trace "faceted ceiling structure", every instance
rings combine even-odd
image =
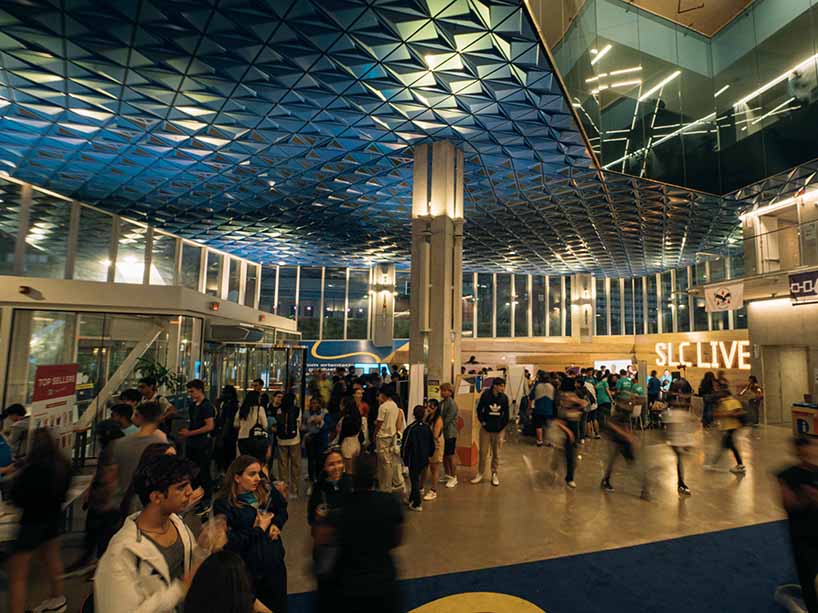
[[[134,0],[121,2],[0,0],[0,169],[26,181],[256,261],[356,266],[374,261],[408,262],[412,145],[447,138],[465,149],[466,269],[556,273],[586,271],[623,277],[674,266],[721,246],[736,229],[740,202],[598,170],[527,10],[519,0]]]

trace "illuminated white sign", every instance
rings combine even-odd
[[[750,362],[749,341],[733,341],[725,343],[721,341],[689,342],[685,341],[680,343],[664,342],[656,343],[655,348],[657,356],[656,365],[663,367],[676,367],[680,366],[702,368],[737,368],[743,370],[751,370]]]

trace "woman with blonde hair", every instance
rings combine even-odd
[[[271,610],[278,613],[287,611],[287,580],[284,547],[281,538],[281,531],[288,518],[287,501],[277,489],[272,486],[263,472],[261,462],[255,456],[241,455],[233,461],[225,474],[223,485],[214,504],[214,514],[225,517],[228,528],[228,541],[225,549],[238,554],[245,562],[254,584],[256,598]]]
[[[444,435],[443,431],[444,423],[442,416],[439,402],[435,399],[429,399],[426,408],[426,414],[424,418],[432,433],[434,440],[434,450],[429,459],[429,465],[427,471],[427,476],[431,484],[430,488],[425,494],[423,499],[427,501],[435,500],[437,497],[437,486],[440,467],[443,461],[444,453]]]

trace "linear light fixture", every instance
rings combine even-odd
[[[777,77],[746,96],[732,105],[735,107],[745,104],[788,78],[790,74],[805,68],[818,59],[818,54],[815,54]]]
[[[818,201],[818,189],[814,189],[804,193],[799,197],[789,197],[778,202],[767,205],[745,213],[738,217],[743,221],[749,217],[764,215],[786,208],[795,204],[799,201],[805,202],[814,202]]]
[[[640,102],[642,102],[661,89],[669,83],[681,75],[681,71],[677,70],[668,76],[646,92],[637,100]]]
[[[786,101],[760,117],[752,121],[751,125],[755,125],[759,123],[768,117],[772,115],[777,111],[788,105],[795,100],[795,97],[791,97]]]
[[[590,63],[592,66],[599,62],[602,58],[610,52],[612,48],[612,44],[608,44],[597,53]]]
[[[602,73],[598,75],[585,80],[586,83],[590,83],[596,81],[601,78],[609,76],[608,75],[608,73]]]
[[[728,89],[731,88],[729,84],[721,88],[714,94],[714,98],[717,98]]]
[[[612,83],[609,87],[622,87],[639,85],[643,84],[641,79],[637,79],[635,80],[625,81]]]
[[[641,65],[635,67],[624,69],[615,70],[608,73],[612,76],[627,74],[643,70]]]

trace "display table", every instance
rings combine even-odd
[[[812,403],[794,403],[792,406],[792,420],[793,434],[797,436],[804,435],[818,437],[818,404]]]

